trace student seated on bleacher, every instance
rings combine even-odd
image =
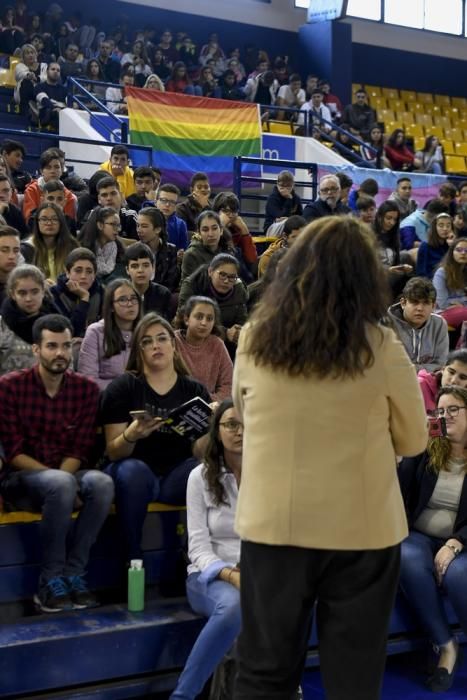
[[[226,399],[216,411],[208,435],[208,440],[202,464],[198,465],[189,476],[187,490],[188,556],[190,561],[186,586],[188,599],[193,610],[208,619],[192,649],[174,691],[170,696],[171,700],[189,700],[197,698],[206,682],[232,646],[240,631],[241,626],[239,557],[240,553],[240,540],[234,529],[235,512],[241,475],[243,426],[231,399]]]
[[[139,213],[137,217],[137,234],[140,241],[148,246],[154,255],[155,259],[156,270],[154,280],[174,292],[178,289],[180,277],[180,267],[177,256],[177,251],[176,246],[167,241],[166,224],[166,220],[162,212],[154,207],[145,207]]]
[[[91,213],[87,221],[80,230],[79,239],[79,244],[93,252],[96,257],[97,265],[97,277],[102,284],[106,284],[116,277],[123,277],[125,273],[124,251],[125,247],[119,235],[121,228],[120,217],[114,208],[107,206],[98,206]]]
[[[395,129],[391,134],[388,139],[384,149],[386,158],[389,160],[390,166],[394,171],[411,171],[419,167],[420,161],[415,156],[414,152],[409,146],[406,139],[405,133],[403,129]]]
[[[26,236],[28,232],[24,218],[20,209],[11,202],[13,192],[10,178],[6,175],[0,174],[0,214],[7,225],[17,230],[22,237]]]
[[[117,181],[120,192],[124,199],[136,192],[135,191],[134,173],[129,164],[129,152],[127,147],[121,144],[112,147],[109,160],[102,163],[98,168],[105,171]]]
[[[185,503],[188,476],[203,453],[205,442],[204,436],[193,443],[187,437],[178,435],[168,427],[162,427],[160,418],[166,416],[167,412],[198,396],[207,402],[212,401],[205,387],[189,376],[176,351],[174,331],[167,321],[153,312],[143,317],[136,328],[132,339],[130,356],[126,371],[108,386],[103,394],[101,417],[105,432],[106,452],[111,463],[105,470],[115,481],[117,515],[120,520],[129,559],[141,558],[141,537],[148,504],[152,501],[181,505]],[[129,412],[145,410],[146,405],[151,405],[154,416],[132,418]]]
[[[113,485],[108,476],[94,469],[86,469],[88,455],[94,444],[99,393],[98,388],[92,380],[68,370],[72,351],[72,329],[69,320],[53,313],[36,321],[32,329],[33,349],[38,364],[28,370],[10,373],[0,378],[0,403],[2,407],[2,419],[0,423],[0,440],[5,452],[6,471],[1,482],[1,492],[5,501],[20,509],[42,512],[41,534],[42,560],[38,591],[34,598],[37,607],[43,612],[55,612],[77,608],[93,607],[98,604],[97,598],[88,589],[85,578],[90,550],[108,514],[113,498]],[[69,536],[72,511],[79,506],[79,515]]]
[[[40,128],[49,127],[58,133],[59,121],[59,112],[66,107],[67,93],[67,88],[62,84],[60,64],[57,62],[50,62],[47,68],[47,75],[46,80],[36,85],[34,89],[35,106],[31,101],[30,106],[30,111],[32,123],[36,123],[36,117],[38,117]]]
[[[232,382],[232,363],[224,343],[221,338],[222,332],[220,326],[220,311],[217,302],[207,297],[199,296],[194,296],[189,298],[182,310],[178,314],[175,324],[178,329],[175,333],[177,350],[188,368],[191,376],[202,383],[208,390],[213,401],[221,401],[231,396]]]
[[[400,213],[398,206],[394,201],[387,200],[381,204],[376,213],[373,228],[376,238],[376,242],[381,261],[388,275],[388,279],[393,296],[394,301],[399,298],[401,292],[407,281],[409,275],[413,274],[413,265],[408,262],[412,260],[406,252],[401,260],[399,227]]]
[[[305,112],[307,115],[307,123],[308,133],[300,132],[303,135],[309,135],[320,140],[323,131],[326,134],[331,134],[333,130],[331,113],[328,107],[323,104],[323,93],[320,88],[316,88],[312,91],[310,100],[302,105],[300,113],[298,115],[297,124],[305,129]]]
[[[431,372],[439,369],[445,365],[448,356],[449,344],[447,324],[444,319],[434,313],[436,298],[436,291],[431,281],[425,278],[413,277],[408,281],[403,290],[400,302],[391,306],[388,311],[389,321],[404,346],[409,357],[418,371],[422,368]]]
[[[57,149],[49,148],[41,153],[39,161],[39,167],[41,175],[37,180],[33,180],[25,189],[24,198],[22,207],[25,220],[29,221],[32,211],[38,208],[41,201],[41,192],[43,184],[51,180],[56,180],[60,178],[63,172],[62,164]],[[63,208],[65,214],[72,218],[76,218],[76,196],[69,190],[65,187],[65,204]]]
[[[396,190],[392,192],[388,199],[392,201],[395,201],[399,209],[402,220],[403,219],[416,211],[418,207],[417,201],[411,198],[412,190],[412,182],[408,176],[402,176],[397,179],[396,186]]]
[[[431,225],[436,216],[447,212],[448,207],[439,199],[433,199],[428,203],[424,209],[418,209],[408,216],[402,219],[400,226],[400,232],[401,250],[409,250],[415,262],[420,244],[427,241]]]
[[[53,203],[60,207],[63,211],[65,204],[65,187],[63,183],[60,179],[54,179],[46,182],[41,186],[40,204],[47,202]],[[64,213],[65,219],[69,230],[72,235],[76,235],[77,229],[76,219],[71,217]],[[34,228],[34,221],[36,217],[37,210],[33,209],[27,225],[30,231]]]
[[[183,256],[183,252],[188,246],[188,239],[187,226],[184,220],[176,215],[176,209],[180,195],[180,191],[178,187],[170,183],[165,183],[159,187],[155,204],[158,209],[162,212],[166,220],[166,225],[168,241],[176,246],[180,261]]]
[[[460,646],[448,623],[445,607],[445,598],[451,603],[463,633],[467,634],[467,597],[464,592],[467,578],[467,500],[465,447],[467,440],[467,389],[452,385],[441,389],[437,402],[436,415],[445,419],[447,436],[430,438],[426,452],[416,457],[403,459],[397,469],[409,523],[409,536],[402,542],[401,557],[400,586],[431,642],[438,649],[439,657],[437,665],[426,681],[428,688],[435,692],[444,692],[451,688],[461,657]]]
[[[57,310],[71,321],[73,329],[73,338],[83,337],[87,326],[99,320],[101,316],[103,297],[103,289],[97,278],[97,265],[96,258],[93,252],[86,248],[76,248],[68,254],[65,263],[65,272],[58,275],[56,283],[50,290]]]
[[[78,372],[91,378],[95,381],[101,390],[105,389],[112,380],[124,373],[130,353],[130,345],[136,325],[141,316],[141,300],[132,283],[127,279],[115,279],[107,285],[105,289],[101,320],[91,324],[87,328],[80,349],[78,360]]]
[[[190,181],[190,193],[187,198],[178,204],[176,210],[176,215],[184,220],[187,226],[187,229],[190,235],[196,231],[196,222],[199,216],[203,211],[212,209],[212,205],[209,198],[211,193],[211,189],[208,176],[203,172],[197,172],[192,177]]]
[[[359,89],[355,94],[355,102],[344,107],[342,115],[342,121],[350,125],[350,129],[353,134],[361,138],[366,139],[369,133],[371,126],[377,122],[375,110],[368,105],[368,96],[364,89]]]
[[[68,254],[79,245],[76,240],[71,234],[66,223],[64,213],[60,207],[53,203],[43,202],[38,208],[34,219],[32,233],[30,237],[21,243],[21,252],[27,262],[37,265],[44,273],[49,281],[55,283],[57,276],[65,271],[65,262]]]
[[[136,212],[126,206],[117,182],[113,177],[109,176],[98,180],[96,187],[98,203],[101,207],[113,207],[118,214],[120,219],[120,229],[122,237],[137,239],[136,228]]]
[[[418,250],[416,266],[416,274],[421,277],[432,278],[436,268],[449,250],[448,239],[453,235],[452,220],[448,213],[441,213],[436,216],[431,223],[428,234],[427,241],[422,242]]]
[[[105,94],[106,106],[111,112],[117,115],[128,115],[128,110],[125,93],[125,86],[134,86],[134,73],[128,68],[124,68],[121,72],[119,81],[120,87],[108,87]]]
[[[130,245],[125,251],[125,257],[126,271],[141,299],[143,311],[143,314],[153,311],[170,321],[173,315],[171,312],[171,304],[172,296],[170,290],[162,285],[153,281],[155,274],[155,260],[154,255],[150,248],[143,243],[139,242]]]
[[[362,194],[356,201],[356,214],[359,219],[370,226],[374,224],[377,209],[376,206],[376,202],[374,198],[367,195]]]
[[[270,245],[259,258],[258,271],[258,277],[261,278],[266,272],[272,256],[280,249],[287,249],[292,246],[306,226],[306,222],[304,218],[298,215],[294,215],[287,218],[284,223],[280,236],[274,241]]]
[[[190,244],[183,256],[182,265],[181,281],[193,273],[202,265],[210,263],[217,254],[224,252],[234,254],[233,244],[229,232],[223,228],[219,214],[210,210],[205,210],[198,217],[196,223],[196,233],[193,234]]]
[[[455,385],[467,389],[467,349],[459,349],[449,353],[445,367],[433,372],[429,372],[423,369],[418,372],[418,380],[423,397],[427,413],[431,413],[436,407],[436,400],[439,390],[442,388]]]
[[[290,171],[284,170],[277,175],[277,183],[268,197],[266,201],[265,210],[265,217],[263,229],[265,235],[276,236],[281,233],[276,231],[280,228],[280,223],[284,221],[289,217],[293,215],[301,215],[303,210],[300,198],[296,193],[294,189],[294,176]],[[269,228],[275,224],[274,230],[269,231]]]
[[[181,286],[179,297],[179,313],[191,296],[206,296],[214,299],[220,307],[223,337],[226,341],[230,355],[234,354],[240,331],[247,318],[247,291],[243,283],[239,278],[239,264],[236,258],[226,253],[222,253],[215,256],[211,262],[200,267],[193,273],[185,278]]]
[[[4,299],[6,298],[6,289],[9,275],[22,259],[20,252],[20,239],[19,232],[11,226],[5,225],[0,225],[0,310]]]
[[[244,218],[240,216],[240,203],[238,198],[233,192],[220,192],[216,196],[213,202],[212,207],[213,211],[219,213],[221,223],[223,227],[231,237],[234,248],[236,249],[234,253],[240,262],[240,276],[243,281],[247,283],[251,282],[256,276],[257,261],[258,257],[256,247],[246,222]]]
[[[43,272],[33,265],[25,264],[16,267],[9,273],[6,290],[7,295],[2,304],[0,320],[0,374],[30,367],[37,363],[33,351],[33,335],[32,330],[34,323],[38,318],[57,311],[47,290],[46,280]],[[0,246],[4,240],[0,237]]]
[[[3,141],[0,147],[0,153],[5,159],[10,169],[10,173],[13,180],[13,185],[18,193],[24,193],[25,187],[31,182],[32,178],[30,173],[21,169],[24,160],[26,156],[26,151],[24,146],[21,142],[8,139]]]
[[[427,136],[423,149],[416,151],[415,156],[419,163],[417,170],[420,172],[427,173],[442,174],[444,171],[444,163],[445,159],[444,155],[443,148],[437,136]]]
[[[132,209],[137,212],[141,210],[145,202],[154,202],[156,198],[161,178],[161,171],[147,166],[142,166],[135,169],[133,174],[134,182],[134,193],[126,197],[127,204]]]

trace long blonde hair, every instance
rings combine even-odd
[[[449,471],[449,462],[452,450],[450,441],[448,437],[436,437],[429,439],[427,449],[429,460],[428,469],[438,474],[442,471]],[[437,403],[438,404],[440,397],[444,395],[450,395],[462,401],[467,409],[467,389],[456,386],[448,386],[450,387],[441,388],[438,394]],[[467,471],[467,464],[463,471]]]

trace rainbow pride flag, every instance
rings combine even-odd
[[[125,91],[128,108],[131,143],[137,145],[152,145],[155,165],[163,171],[163,182],[171,182],[187,188],[193,172],[202,171],[208,174],[212,188],[231,188],[233,183],[233,156],[261,156],[261,126],[258,106],[254,104],[155,91],[141,88],[127,87]],[[258,167],[254,165],[248,170],[243,168],[242,173],[259,175]]]

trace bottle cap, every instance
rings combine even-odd
[[[130,568],[136,570],[141,570],[143,567],[143,560],[139,559],[135,559],[130,561]]]

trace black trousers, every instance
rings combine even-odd
[[[241,553],[241,595],[243,626],[238,642],[238,673],[234,700],[290,700],[294,697],[303,672],[315,601],[319,642],[320,667],[327,700],[377,700],[380,696],[386,656],[386,643],[389,621],[398,582],[400,558],[400,545],[380,550],[358,551],[309,549],[289,546],[273,546],[243,541]]]

